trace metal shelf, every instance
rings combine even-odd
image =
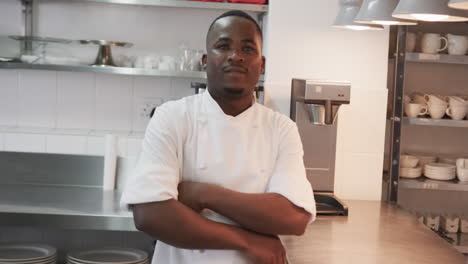
[[[412,53],[406,53],[406,61],[409,62],[430,63],[456,64],[468,65],[468,56],[455,55],[437,54]]]
[[[65,65],[43,64],[32,64],[13,62],[0,62],[0,69],[20,69],[43,70],[61,71],[82,72],[92,72],[110,74],[126,75],[141,76],[149,76],[168,77],[183,78],[205,80],[206,78],[206,72],[198,71],[162,71],[150,69],[135,68],[115,67],[101,67],[82,65]],[[262,85],[264,78],[263,73],[260,77],[258,85]]]
[[[152,6],[167,7],[192,8],[212,9],[231,10],[238,10],[256,12],[260,13],[264,13],[268,11],[268,5],[250,4],[231,3],[215,2],[201,2],[197,1],[175,0],[74,0],[77,1],[105,3],[119,4],[138,5]]]
[[[461,253],[464,254],[468,254],[468,233],[450,233],[446,235],[454,240],[453,241],[451,244],[453,247]]]
[[[4,62],[0,64],[0,69],[23,69],[46,70],[61,71],[84,72],[92,72],[112,74],[129,75],[153,76],[168,77],[188,78],[197,79],[206,79],[206,73],[199,71],[162,71],[150,69],[135,68],[115,67],[99,67],[83,65],[65,65],[43,64],[33,64],[10,62]]]
[[[110,230],[121,231],[136,231],[131,212],[119,210],[119,202],[121,193],[112,191],[104,191],[100,188],[61,186],[33,185],[5,184],[0,184],[0,225],[5,226],[31,226],[50,227],[68,229]]]
[[[433,126],[454,127],[468,128],[468,120],[461,120],[443,119],[421,118],[414,118],[404,117],[403,120],[403,124],[408,125],[418,125]]]
[[[468,182],[460,182],[456,180],[450,181],[443,181],[433,180],[423,177],[415,179],[410,179],[400,178],[399,183],[399,188],[410,189],[416,189],[435,190],[458,191],[468,191]]]

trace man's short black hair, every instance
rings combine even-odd
[[[237,10],[232,10],[224,13],[217,17],[211,24],[208,30],[207,34],[207,38],[213,26],[216,22],[217,21],[222,18],[232,16],[244,18],[250,21],[255,24],[257,30],[260,36],[260,39],[263,40],[263,37],[262,30],[256,20],[251,17],[250,15],[243,11]]]

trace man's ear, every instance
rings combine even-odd
[[[263,56],[262,57],[262,62],[261,69],[261,73],[265,73],[266,58]]]
[[[206,70],[207,60],[207,55],[205,54],[202,55],[202,61],[201,59],[202,65],[202,69],[205,70]]]

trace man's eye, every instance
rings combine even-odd
[[[256,50],[252,47],[248,46],[247,46],[243,48],[243,51],[248,52],[252,52]]]
[[[223,45],[219,45],[218,44],[217,49],[224,50],[228,50],[229,49],[229,45],[227,44],[221,44]]]

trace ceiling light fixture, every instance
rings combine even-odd
[[[382,30],[384,27],[380,25],[356,23],[354,20],[359,11],[362,4],[362,0],[340,0],[340,9],[338,14],[332,27],[340,28],[344,28],[354,30]]]
[[[448,6],[452,8],[468,10],[468,0],[450,0],[448,4]]]
[[[394,17],[392,17],[392,13],[398,4],[399,0],[365,0],[360,9],[360,10],[355,19],[355,22],[360,23],[365,23],[385,25],[416,25],[417,22],[410,20],[399,19]]]
[[[447,6],[449,0],[400,0],[400,1],[393,13],[392,16],[401,19],[418,20],[436,22],[453,22],[468,21],[468,12],[465,11],[452,9]]]

